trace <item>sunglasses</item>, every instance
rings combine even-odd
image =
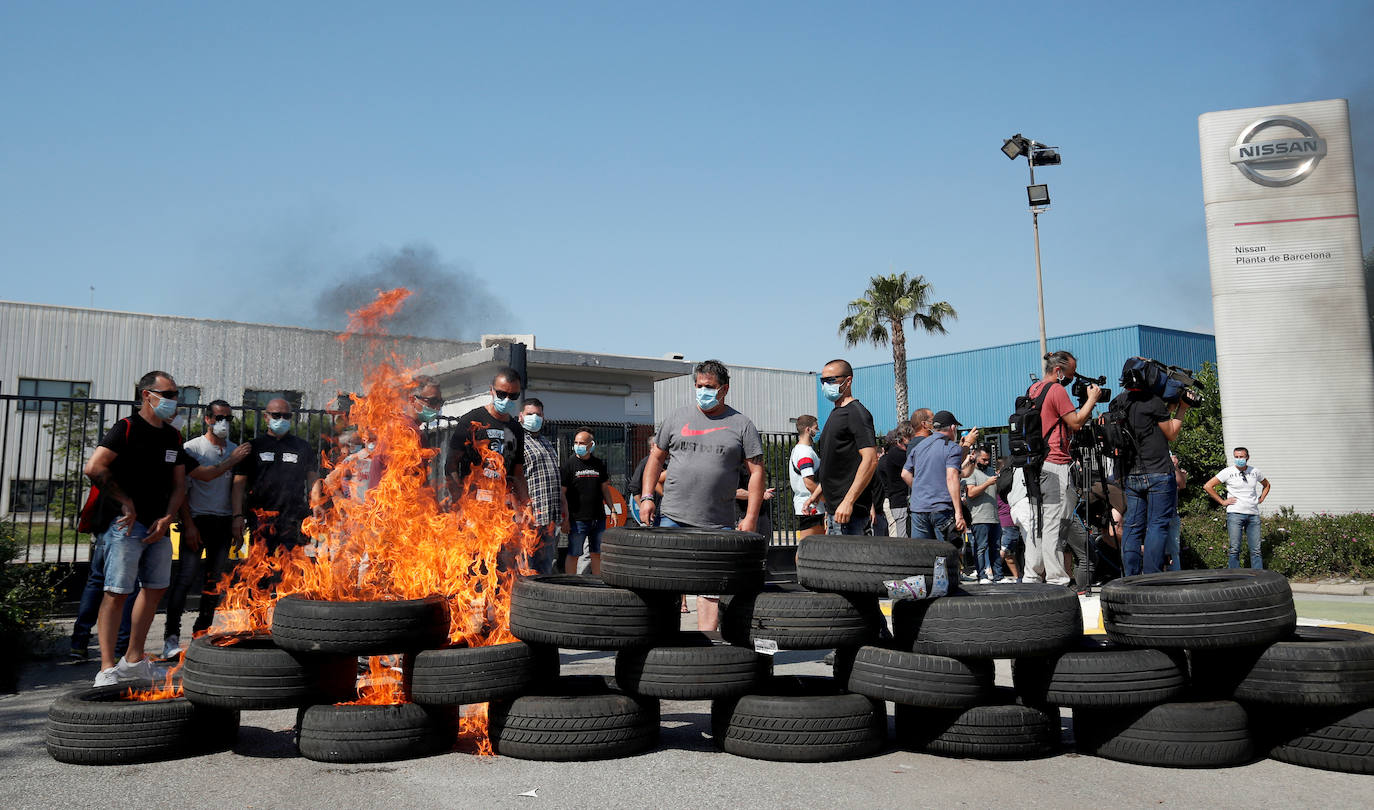
[[[825,376],[820,378],[820,381],[825,384],[832,384],[840,382],[848,377],[848,374],[843,376]]]
[[[439,408],[443,406],[444,402],[442,396],[438,396],[426,398],[418,394],[413,394],[412,396],[421,402],[433,408]]]
[[[161,397],[168,399],[179,399],[179,390],[175,389],[168,390],[144,389],[151,393],[156,394]]]
[[[207,422],[213,423],[218,422],[231,422],[235,419],[233,415],[227,415],[207,414],[205,418]]]
[[[493,389],[493,392],[496,399],[507,400],[519,399],[521,395],[519,391],[511,392],[504,391],[497,389]]]
[[[282,412],[266,411],[267,415],[271,418],[283,419],[287,419],[291,417],[291,412]]]

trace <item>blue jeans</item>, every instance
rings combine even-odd
[[[1166,553],[1168,557],[1167,570],[1181,570],[1181,516],[1176,512],[1170,523],[1166,545]]]
[[[1124,521],[1121,555],[1124,575],[1129,576],[1144,573],[1156,573],[1161,572],[1170,523],[1176,514],[1177,486],[1172,473],[1128,475],[1125,490],[1127,509]],[[1142,540],[1144,557],[1142,566]]]
[[[605,517],[595,520],[589,521],[573,520],[569,537],[568,555],[574,559],[582,556],[585,541],[590,547],[590,554],[601,554],[601,536],[605,528]]]
[[[103,534],[94,536],[88,578],[82,594],[71,637],[71,647],[76,650],[84,650],[88,648],[104,593],[106,547]],[[127,650],[133,607],[136,600],[131,598],[126,600],[118,634],[115,654],[120,657]]]
[[[940,531],[940,526],[954,517],[954,513],[952,509],[930,512],[910,512],[911,529],[910,537],[917,538],[948,540]]]
[[[978,574],[981,578],[991,571],[991,579],[995,580],[1003,578],[1004,573],[1000,547],[1001,525],[994,523],[976,523],[971,525],[978,568]]]
[[[1240,550],[1242,533],[1248,541],[1251,569],[1263,569],[1259,515],[1227,513],[1227,527],[1229,539],[1228,568],[1240,568]]]
[[[835,518],[833,512],[827,511],[826,518],[827,534],[838,536],[846,535],[853,536],[861,536],[869,534],[871,522],[870,516],[866,511],[861,515],[856,513],[851,515],[851,519],[845,523],[839,523]]]

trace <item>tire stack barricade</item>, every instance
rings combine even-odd
[[[1374,635],[1351,630],[1297,627],[1290,586],[1283,576],[1269,571],[1239,569],[1169,572],[1124,578],[1107,584],[1100,593],[1106,641],[1089,642],[1054,659],[1034,663],[1016,662],[1015,681],[1020,693],[1073,709],[1075,742],[1079,751],[1124,762],[1169,767],[1209,768],[1242,765],[1264,756],[1299,765],[1357,773],[1374,773]]]

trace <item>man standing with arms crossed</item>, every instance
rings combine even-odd
[[[116,685],[120,680],[153,679],[162,673],[145,655],[144,645],[158,605],[170,582],[171,542],[168,534],[186,494],[186,471],[198,465],[182,449],[181,435],[167,421],[175,416],[179,394],[176,383],[167,372],[151,371],[138,380],[137,389],[141,403],[139,411],[115,424],[102,439],[83,471],[102,496],[97,525],[102,542],[106,544],[105,591],[97,619],[102,668],[95,678],[94,686]],[[113,653],[124,604],[138,581],[142,586],[134,607],[127,653],[116,661]]]
[[[696,404],[678,408],[663,421],[656,436],[641,482],[640,522],[651,526],[657,509],[652,494],[661,469],[668,463],[662,503],[662,527],[734,528],[751,533],[757,529],[758,516],[763,503],[766,477],[762,461],[763,449],[759,433],[750,419],[724,403],[729,390],[729,370],[718,360],[705,360],[694,367]],[[713,631],[718,623],[718,599],[705,594],[698,597],[698,628]],[[749,472],[747,509],[736,527],[735,499],[741,462],[746,464]]]
[[[870,530],[873,501],[870,484],[879,463],[873,417],[863,404],[852,395],[853,372],[850,364],[841,358],[826,363],[821,372],[822,393],[834,406],[821,433],[817,450],[822,462],[819,478],[828,519],[828,533],[832,535],[864,535]]]

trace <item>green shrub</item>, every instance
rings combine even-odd
[[[1374,578],[1374,513],[1354,513],[1341,515],[1319,514],[1305,517],[1297,515],[1291,507],[1283,507],[1277,514],[1263,518],[1261,524],[1261,545],[1265,566],[1293,578],[1324,578],[1329,577]],[[1226,512],[1219,510],[1183,516],[1181,538],[1185,567],[1222,568],[1227,567],[1229,542],[1226,529]],[[1241,562],[1249,563],[1243,553]]]
[[[15,562],[22,549],[12,522],[0,520],[0,644],[6,652],[0,658],[0,692],[16,692],[19,664],[41,645],[43,633],[51,631],[45,622],[56,608],[59,596],[56,586],[61,578],[58,566]]]

